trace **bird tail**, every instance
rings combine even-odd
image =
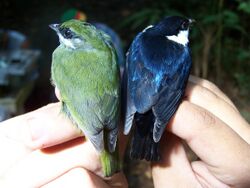
[[[135,122],[134,131],[131,142],[130,149],[130,157],[133,159],[140,159],[140,160],[144,159],[148,161],[159,161],[160,159],[159,146],[159,141],[158,143],[154,142],[153,137],[154,117],[152,111],[146,112],[148,113],[142,114],[136,113],[134,118]]]
[[[105,149],[101,152],[100,156],[102,168],[104,177],[109,177],[118,172],[121,170],[121,164],[119,158],[119,153],[118,140],[117,138],[117,142],[116,146],[115,151],[111,152],[111,150],[110,152],[106,143],[108,142],[105,142],[105,146],[104,147]]]

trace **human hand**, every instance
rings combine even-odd
[[[162,159],[160,163],[153,164],[152,169],[153,180],[155,187],[208,187],[218,188],[231,187],[250,187],[250,129],[249,125],[240,114],[236,108],[226,95],[219,90],[215,85],[205,80],[190,76],[186,91],[186,99],[182,102],[167,128],[166,132],[162,138]],[[193,150],[200,160],[194,161],[189,161],[183,143],[184,142]]]
[[[127,187],[127,183],[123,173],[119,173],[110,178],[105,181],[102,177],[101,166],[98,154],[90,142],[85,140],[82,134],[60,111],[60,103],[54,103],[37,110],[11,119],[0,123],[0,146],[1,150],[0,161],[0,187],[47,187],[45,188],[61,187]]]

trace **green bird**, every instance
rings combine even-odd
[[[120,112],[120,81],[119,70],[116,53],[109,36],[88,23],[77,20],[70,20],[60,24],[51,24],[50,27],[56,32],[59,37],[60,45],[54,50],[52,60],[51,75],[52,83],[59,89],[62,103],[62,110],[83,133],[91,142],[99,153],[103,170],[103,175],[107,177],[112,175],[120,170],[117,139],[118,133],[118,127]]]

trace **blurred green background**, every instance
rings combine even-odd
[[[76,8],[86,13],[88,20],[101,22],[107,24],[119,34],[122,40],[124,49],[126,52],[135,34],[147,26],[155,23],[164,17],[170,15],[180,15],[192,18],[197,21],[191,32],[191,45],[193,61],[192,73],[196,75],[210,80],[216,84],[230,97],[240,110],[245,117],[250,121],[250,23],[250,0],[230,0],[226,1],[222,0],[210,0],[206,1],[190,0],[186,1],[178,0],[120,0],[97,1],[89,0],[45,0],[41,1],[37,0],[16,1],[12,0],[1,0],[0,5],[0,28],[17,30],[25,34],[29,38],[32,48],[40,49],[42,53],[39,63],[39,68],[40,76],[32,93],[25,105],[27,112],[53,101],[50,96],[53,92],[53,88],[50,83],[50,74],[51,54],[58,44],[57,36],[49,29],[48,25],[52,23],[60,22],[60,18],[64,11],[70,8]],[[145,179],[139,180],[138,177],[136,181],[143,181],[145,184]],[[140,166],[141,170],[148,167]],[[144,175],[150,179],[150,174]],[[146,183],[150,187],[151,183]]]

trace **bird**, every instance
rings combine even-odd
[[[118,126],[120,115],[120,75],[116,52],[109,36],[88,23],[73,19],[59,24],[54,24],[48,25],[56,32],[59,37],[60,45],[54,51],[52,56],[51,75],[51,79],[53,84],[60,92],[62,107],[62,112],[83,132],[85,136],[93,145],[96,150],[100,155],[101,162],[104,176],[109,177],[120,170],[120,164],[117,144]]]
[[[85,12],[81,10],[73,8],[69,8],[71,9],[68,9],[64,12],[63,13],[60,18],[61,22],[64,22],[71,19],[75,19],[87,22],[94,26],[99,30],[103,31],[105,33],[110,36],[112,43],[113,44],[117,54],[119,67],[120,67],[120,74],[122,75],[124,68],[125,60],[125,56],[121,39],[118,33],[105,23],[104,22],[100,22],[96,20],[90,20]]]
[[[130,147],[130,157],[133,159],[144,159],[148,161],[159,161],[161,158],[159,147],[159,142],[165,129],[171,118],[176,111],[183,98],[192,63],[191,55],[188,38],[190,27],[195,20],[178,16],[167,16],[155,25],[151,25],[145,28],[142,32],[138,33],[132,42],[127,53],[125,73],[123,79],[124,89],[125,93],[122,99],[125,101],[124,108],[125,113],[124,126],[124,134],[128,135],[132,128],[132,135]]]

